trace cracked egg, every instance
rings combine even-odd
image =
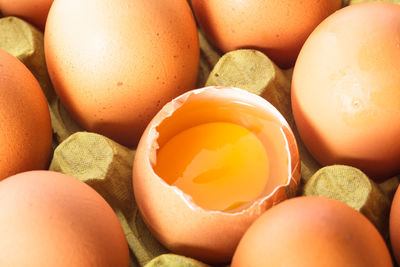
[[[229,262],[240,239],[251,223],[270,207],[290,197],[295,196],[300,177],[300,160],[296,142],[292,132],[284,118],[269,102],[258,96],[238,88],[213,86],[190,91],[176,98],[164,106],[148,125],[138,145],[133,168],[133,184],[135,196],[139,209],[147,226],[157,239],[173,252],[198,259],[210,263],[224,263]]]

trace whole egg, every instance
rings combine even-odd
[[[160,0],[154,1],[140,0],[136,1],[116,0],[56,0],[50,10],[45,32],[45,55],[50,77],[60,99],[72,115],[86,130],[99,133],[127,146],[135,146],[148,122],[164,104],[186,90],[194,88],[197,77],[199,58],[198,34],[193,15],[187,2],[180,0],[164,1]]]
[[[52,133],[49,109],[44,94],[35,78],[25,65],[16,58],[0,48],[0,180],[20,172],[38,169],[45,169],[48,167],[52,146]]]
[[[400,143],[398,139],[400,132],[400,16],[400,5],[386,2],[369,2],[348,6],[331,15],[318,26],[306,41],[299,55],[294,69],[292,85],[292,104],[295,121],[301,137],[308,150],[322,165],[343,164],[359,168],[373,179],[385,179],[400,173]]]
[[[239,0],[191,0],[192,5],[197,19],[202,29],[211,42],[219,49],[225,52],[243,48],[251,48],[259,50],[263,52],[281,67],[286,68],[292,67],[304,42],[312,31],[321,21],[341,7],[342,0],[321,0],[317,1],[313,0],[296,1],[290,0],[266,0],[262,1],[254,0],[247,1]]]
[[[345,267],[393,267],[389,251],[381,235],[369,220],[360,213],[340,201],[316,196],[298,197],[287,200],[273,207],[267,211],[255,221],[244,235],[239,244],[232,261],[231,267],[261,266],[265,267],[288,266],[304,267],[315,266],[334,267],[338,266]]]
[[[2,229],[2,237],[0,241],[0,260],[1,266],[26,266],[37,267],[41,266],[78,267],[86,267],[90,266],[103,267],[115,266],[124,267],[129,266],[129,252],[127,242],[122,228],[115,213],[106,201],[91,187],[73,177],[60,173],[49,171],[28,171],[9,177],[0,182],[0,229]]]

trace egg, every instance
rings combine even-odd
[[[287,200],[273,207],[256,220],[250,227],[241,240],[234,255],[231,266],[235,267],[246,266],[295,266],[300,267],[304,266],[345,267],[379,267],[393,266],[388,248],[376,228],[360,213],[343,203],[336,200],[313,196],[311,197],[299,197]]]
[[[29,22],[37,27],[43,31],[45,27],[47,16],[50,8],[54,0],[0,0],[0,12],[5,16],[16,16],[21,18]]]
[[[296,142],[293,133],[281,114],[263,98],[238,88],[213,86],[190,91],[176,98],[164,106],[151,121],[140,140],[135,156],[133,167],[133,188],[137,205],[145,223],[156,238],[171,251],[209,263],[228,263],[241,237],[250,224],[266,210],[284,199],[295,196],[300,177],[300,161]]]
[[[319,163],[323,165],[343,164],[359,168],[371,178],[376,180],[388,178],[400,173],[400,143],[398,139],[400,132],[400,74],[400,6],[392,3],[382,2],[368,2],[346,7],[331,15],[319,25],[306,41],[300,53],[294,69],[292,84],[292,105],[294,118],[302,140],[307,148]]]
[[[263,52],[277,64],[283,68],[287,68],[292,67],[303,44],[307,37],[318,24],[329,15],[340,8],[342,4],[342,0],[322,0],[318,1],[310,0],[303,1],[283,0],[253,1],[231,0],[233,1],[217,0],[191,0],[192,6],[199,24],[209,40],[219,49],[225,52],[243,48],[252,48],[257,49]]]
[[[390,241],[392,248],[393,253],[397,263],[400,263],[400,231],[399,227],[400,223],[400,187],[398,187],[396,191],[395,195],[393,199],[390,211],[389,222],[389,229]]]
[[[197,30],[194,18],[187,2],[181,0],[161,1],[89,0],[85,1],[75,0],[58,0],[52,5],[47,21],[44,40],[46,61],[51,80],[61,101],[77,122],[87,130],[104,135],[126,146],[132,147],[136,145],[147,124],[163,105],[180,94],[195,87],[199,61],[199,47]]]
[[[39,84],[32,74],[19,60],[2,49],[0,49],[0,149],[0,180],[20,172],[37,169],[45,169],[48,167],[52,146],[52,134],[49,110],[45,97],[41,89]]]
[[[2,229],[2,237],[0,241],[0,252],[1,266],[57,266],[61,267],[66,266],[82,267],[91,266],[103,267],[114,266],[129,266],[129,252],[124,233],[114,212],[104,199],[94,190],[94,189],[70,176],[60,173],[48,171],[29,171],[12,176],[0,182],[0,229]]]

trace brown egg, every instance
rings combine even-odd
[[[250,266],[261,266],[265,267],[288,266],[304,267],[313,266],[336,267],[388,267],[392,266],[390,254],[383,239],[373,225],[360,213],[343,203],[336,200],[313,196],[294,198],[283,202],[267,211],[253,223],[243,237],[239,244],[232,261],[231,267]]]
[[[296,194],[296,189],[300,179],[300,162],[296,142],[292,132],[283,117],[274,107],[261,97],[240,89],[229,87],[208,87],[187,92],[165,105],[149,124],[141,139],[136,152],[133,169],[133,185],[135,197],[140,211],[146,224],[157,239],[173,252],[210,263],[224,263],[229,262],[241,237],[250,224],[266,210],[277,203]],[[171,175],[182,173],[182,179],[177,177],[176,183]],[[248,132],[236,143],[235,138],[243,132]],[[260,173],[261,168],[266,172]]]
[[[104,199],[94,190],[84,183],[70,176],[60,173],[48,171],[29,171],[12,176],[0,182],[0,229],[2,229],[2,237],[0,241],[0,252],[1,266],[26,266],[37,267],[41,266],[78,267],[94,266],[98,267],[119,266],[129,266],[129,252],[124,233],[114,212]]]
[[[398,187],[395,194],[391,207],[389,221],[389,226],[390,240],[392,248],[393,253],[398,264],[399,262],[400,264],[400,227],[399,229],[400,221],[400,187]]]
[[[343,164],[357,167],[373,179],[382,179],[392,177],[400,172],[400,143],[398,139],[400,132],[400,74],[400,6],[392,3],[382,2],[369,2],[348,6],[338,11],[322,22],[310,36],[302,48],[294,69],[292,85],[292,104],[295,121],[303,142],[314,157],[323,165]]]
[[[0,0],[0,13],[6,16],[16,16],[21,18],[29,22],[37,27],[43,31],[45,28],[46,21],[49,10],[54,0]]]
[[[50,159],[52,139],[52,134],[50,118],[48,106],[44,95],[38,83],[30,71],[16,58],[1,49],[0,50],[0,149],[0,180],[20,172],[37,169],[46,169]]]
[[[199,45],[196,25],[188,3],[181,0],[161,1],[89,0],[85,1],[75,0],[57,0],[53,5],[49,13],[45,34],[45,55],[50,76],[59,97],[73,117],[87,130],[99,133],[127,146],[135,146],[147,124],[164,104],[185,91],[194,88],[196,82],[199,62]]]
[[[302,1],[284,0],[252,1],[232,0],[228,1],[224,0],[191,0],[192,5],[197,19],[201,27],[204,31],[206,35],[215,46],[225,52],[243,48],[252,48],[257,49],[263,52],[281,67],[288,68],[293,66],[301,47],[308,36],[312,31],[322,20],[341,7],[342,0],[323,0],[319,1],[311,0]]]

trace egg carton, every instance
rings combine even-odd
[[[115,212],[125,233],[131,254],[131,266],[177,266],[183,262],[189,266],[208,266],[207,264],[183,256],[175,255],[154,238],[141,217],[133,195],[132,186],[132,165],[136,149],[125,147],[106,137],[95,133],[87,132],[72,118],[55,93],[48,74],[44,57],[43,33],[18,17],[5,17],[0,19],[0,47],[15,56],[29,68],[39,82],[48,102],[53,130],[53,155],[48,169],[70,175],[88,184],[104,197]],[[223,54],[210,44],[199,28],[200,54],[199,72],[196,86],[199,88],[205,86],[229,86],[238,87],[260,96],[267,100],[277,108],[288,122],[296,138],[301,160],[301,183],[296,195],[315,195],[329,197],[343,202],[365,215],[378,229],[389,246],[388,233],[388,219],[391,202],[400,181],[400,175],[380,183],[376,183],[359,170],[350,166],[338,165],[323,167],[312,157],[302,142],[293,119],[290,102],[290,88],[293,69],[282,70],[264,54],[254,49],[241,49]]]

